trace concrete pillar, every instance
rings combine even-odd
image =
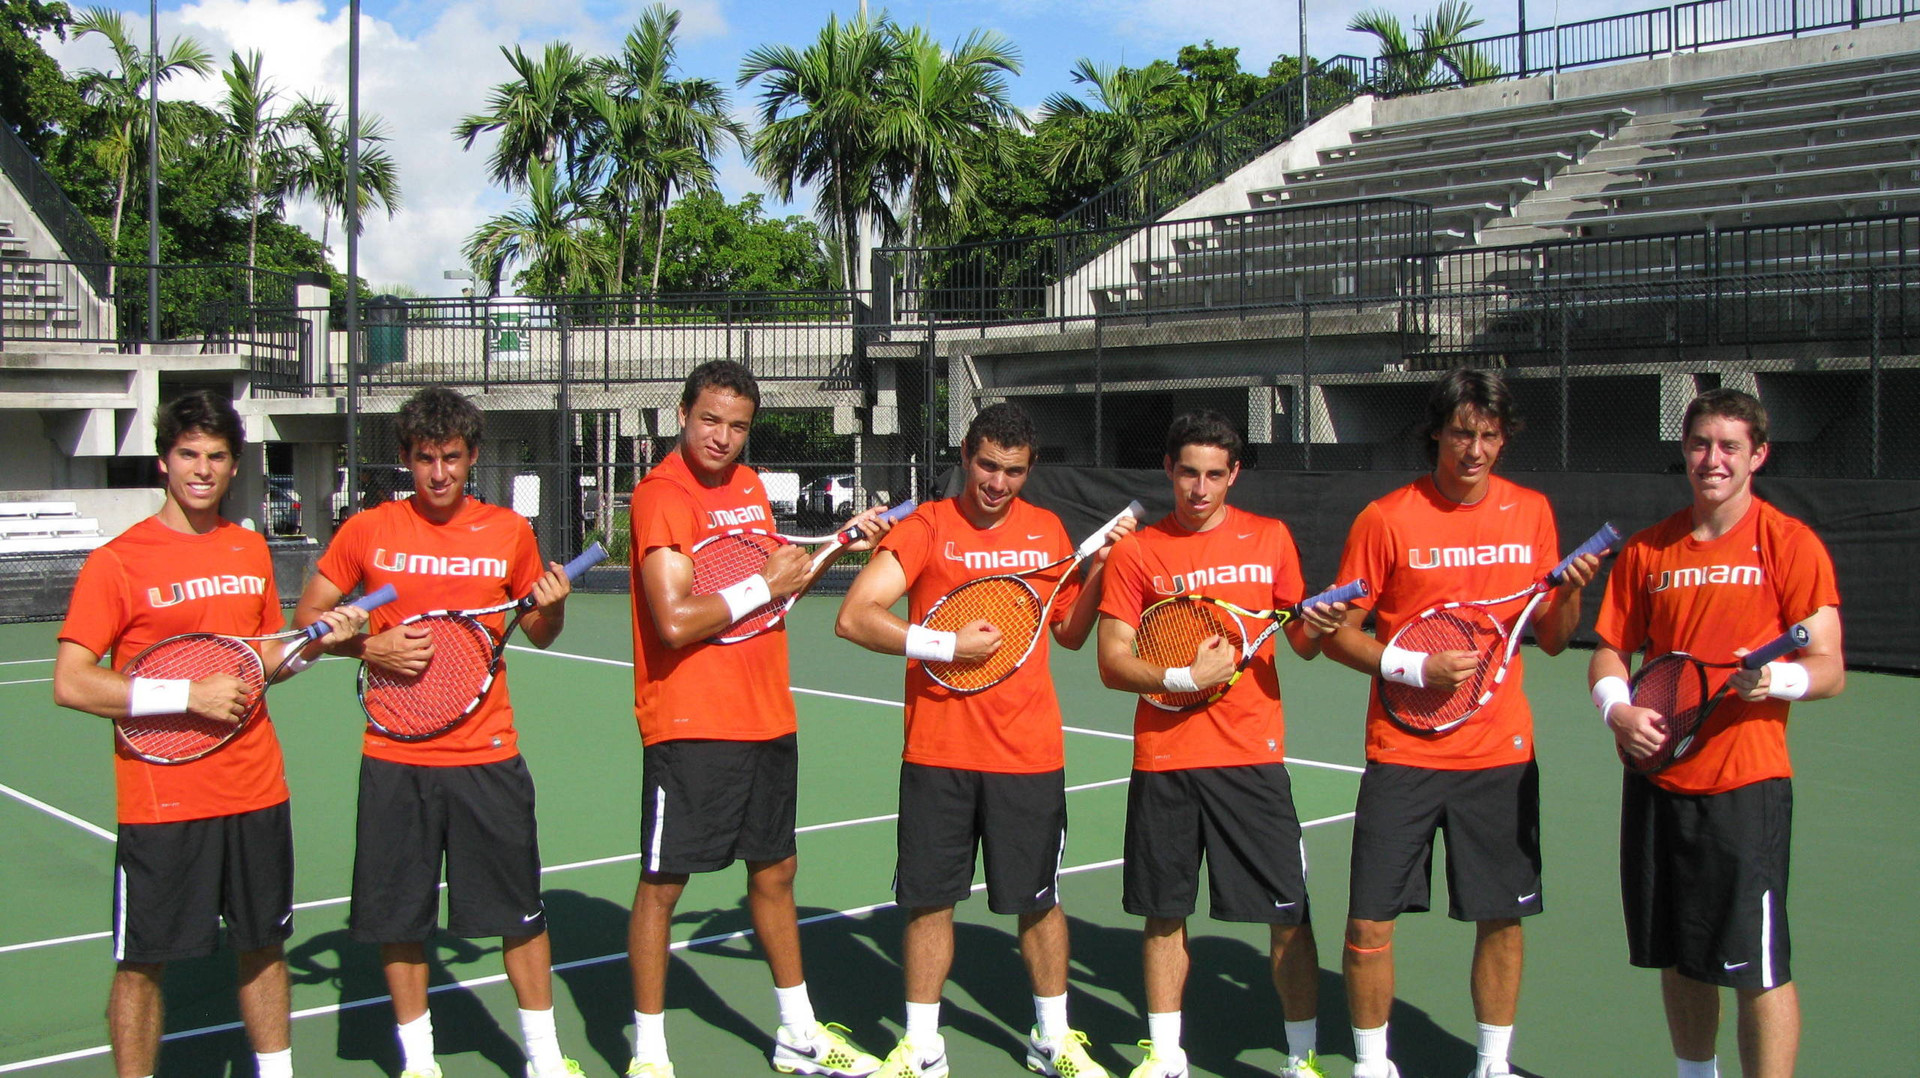
[[[323,544],[330,541],[333,528],[333,496],[340,481],[335,443],[295,443],[292,450],[292,478],[295,488],[301,495],[301,533]]]
[[[308,358],[308,369],[304,372],[308,383],[330,381],[331,365],[330,281],[327,276],[314,272],[296,273],[294,302],[296,316],[306,320],[308,324],[305,341],[305,351]]]

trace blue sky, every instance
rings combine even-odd
[[[460,264],[460,244],[479,222],[509,206],[512,197],[484,179],[485,144],[466,152],[448,135],[456,119],[481,107],[489,87],[510,77],[498,46],[519,44],[532,50],[552,40],[567,40],[586,53],[612,53],[645,5],[637,0],[363,0],[361,107],[385,115],[396,137],[392,147],[400,166],[405,205],[395,219],[371,219],[361,245],[361,272],[376,286],[400,282],[433,295],[451,291],[440,270]],[[977,27],[998,30],[1018,46],[1026,69],[1012,84],[1015,103],[1030,112],[1055,90],[1071,89],[1069,70],[1078,57],[1136,66],[1206,39],[1240,49],[1242,68],[1262,71],[1275,55],[1298,51],[1298,9],[1292,0],[931,0],[888,4],[870,0],[870,10],[930,27],[938,39],[951,42]],[[330,0],[163,0],[159,7],[162,39],[185,33],[201,40],[223,64],[230,49],[262,51],[267,75],[289,99],[296,93],[322,91],[345,101],[347,4]],[[681,60],[685,72],[733,85],[742,55],[762,43],[806,45],[830,15],[852,16],[859,0],[682,0]],[[1335,3],[1300,0],[1308,5],[1308,45],[1313,55],[1373,55],[1372,39],[1342,29],[1355,12],[1376,6],[1412,21],[1439,0],[1387,0]],[[1630,0],[1531,0],[1528,25],[1577,20],[1655,5]],[[69,71],[110,63],[99,41],[63,43],[49,39],[47,45]],[[730,198],[764,187],[735,153],[723,163],[721,185]],[[1517,22],[1515,6],[1475,4],[1486,34],[1510,32]],[[148,4],[109,0],[107,6],[123,11],[144,42]],[[218,77],[198,85],[178,84],[175,92],[209,101],[218,95]],[[297,205],[290,215],[318,235],[318,215]],[[753,107],[750,91],[739,91],[733,104],[744,117]],[[336,261],[344,261],[344,246],[335,239]],[[776,211],[807,212],[805,203]]]

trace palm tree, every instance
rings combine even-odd
[[[286,135],[290,128],[286,118],[272,110],[279,91],[264,78],[262,55],[256,49],[243,57],[237,50],[230,55],[230,67],[221,73],[228,89],[218,111],[222,129],[217,154],[242,169],[248,212],[247,267],[256,264],[259,220],[270,208],[276,211],[289,189],[290,164]],[[249,303],[253,298],[253,276],[247,274]]]
[[[529,164],[526,176],[527,202],[482,224],[470,237],[463,251],[469,263],[497,283],[508,265],[525,263],[519,279],[527,291],[543,295],[566,294],[577,286],[583,290],[605,277],[612,264],[606,249],[590,229],[592,217],[584,192],[575,183],[559,181],[555,166],[536,160]]]
[[[348,194],[347,133],[338,105],[332,99],[302,96],[286,118],[300,138],[289,147],[288,193],[313,200],[323,214],[322,251],[328,250],[331,216],[344,213]],[[359,206],[381,206],[390,219],[399,207],[401,197],[396,165],[382,144],[388,140],[384,119],[376,114],[363,114],[360,121],[359,178]],[[365,228],[362,219],[355,234]]]
[[[120,12],[93,6],[70,24],[76,39],[95,33],[108,41],[119,71],[81,70],[77,76],[84,98],[98,109],[105,134],[96,144],[95,159],[114,178],[109,250],[116,258],[124,216],[124,207],[134,163],[142,154],[146,143],[149,112],[145,99],[150,79],[162,84],[184,72],[205,74],[212,70],[211,56],[194,38],[174,37],[156,66],[131,37]],[[162,122],[160,134],[163,153],[171,148],[168,125]],[[113,268],[109,266],[108,288],[112,290]],[[148,228],[158,228],[157,222],[149,222]]]
[[[1025,120],[1010,103],[1006,76],[1021,71],[1017,49],[999,33],[975,31],[957,43],[950,52],[943,51],[923,27],[892,29],[894,63],[886,82],[888,108],[875,134],[882,169],[903,189],[904,242],[914,246],[926,233],[963,222],[976,204],[984,167],[1006,168],[1012,158],[1007,133]]]
[[[737,80],[742,87],[761,79],[760,126],[747,149],[750,162],[778,198],[791,201],[798,187],[811,184],[817,189],[816,216],[841,240],[843,282],[850,288],[857,277],[858,227],[862,216],[872,217],[887,238],[898,233],[887,199],[887,181],[878,144],[880,129],[891,109],[885,87],[889,72],[896,68],[896,38],[884,13],[877,22],[861,16],[844,24],[832,15],[814,43],[802,51],[786,46],[761,46],[747,53]]]
[[[568,43],[549,43],[537,62],[518,48],[500,48],[517,78],[491,88],[487,111],[464,118],[454,127],[454,135],[469,151],[480,133],[496,130],[501,134],[489,161],[491,179],[508,187],[528,184],[533,164],[562,165],[568,179],[575,179],[575,162],[585,136],[588,97],[593,85],[592,67]]]
[[[1115,174],[1145,178],[1144,168],[1189,133],[1164,106],[1169,96],[1182,88],[1183,77],[1177,68],[1161,63],[1138,69],[1118,68],[1081,57],[1072,68],[1072,81],[1091,88],[1091,100],[1085,101],[1069,93],[1057,92],[1043,101],[1043,126],[1053,147],[1044,164],[1051,182],[1064,186],[1099,181]],[[1144,203],[1147,193],[1143,188],[1134,192],[1136,200]],[[1126,214],[1128,220],[1138,219],[1139,214]]]
[[[1369,9],[1355,16],[1346,28],[1373,36],[1379,41],[1382,70],[1374,89],[1388,95],[1416,92],[1451,83],[1470,84],[1500,77],[1500,68],[1478,48],[1461,44],[1468,32],[1482,25],[1483,20],[1473,17],[1468,0],[1444,0],[1433,13],[1413,26],[1418,43],[1411,41],[1398,17],[1383,9]],[[1442,77],[1437,69],[1444,69],[1451,78]]]

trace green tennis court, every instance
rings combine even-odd
[[[1792,923],[1810,1069],[1847,1074],[1909,1074],[1920,1055],[1920,1027],[1901,1016],[1920,942],[1920,845],[1913,840],[1913,680],[1855,672],[1840,700],[1797,707],[1793,748],[1799,773]],[[108,1073],[102,1012],[112,964],[108,931],[114,796],[105,723],[53,707],[49,682],[55,624],[0,626],[0,708],[14,750],[0,759],[0,904],[0,1070],[53,1078]],[[580,595],[553,653],[514,651],[510,668],[525,753],[537,778],[562,1044],[595,1075],[620,1074],[628,1063],[631,1001],[624,956],[626,916],[637,874],[639,741],[633,721],[625,597]],[[899,915],[889,904],[900,722],[901,664],[834,639],[832,597],[801,603],[790,634],[802,745],[800,899],[810,987],[822,1018],[847,1023],[862,1046],[883,1055],[900,1032]],[[1626,966],[1616,887],[1617,763],[1585,697],[1585,652],[1550,660],[1528,655],[1544,777],[1548,912],[1529,921],[1529,958],[1513,1060],[1526,1073],[1558,1076],[1671,1073],[1655,976]],[[298,861],[296,933],[291,941],[296,1066],[304,1075],[398,1073],[390,1016],[373,949],[350,942],[344,932],[360,717],[352,696],[353,663],[328,660],[273,697],[292,789]],[[1132,699],[1099,687],[1090,653],[1064,653],[1054,663],[1067,720],[1071,824],[1063,891],[1074,934],[1073,1020],[1092,1038],[1095,1056],[1122,1076],[1139,1058],[1142,1017],[1137,921],[1119,910],[1119,863]],[[1332,1076],[1349,1073],[1351,1048],[1338,961],[1365,681],[1326,660],[1309,663],[1282,659],[1295,787],[1307,841],[1322,960],[1321,1046]],[[742,871],[696,878],[679,909],[667,1035],[684,1078],[766,1074],[774,1005],[741,902]],[[1282,1037],[1260,927],[1216,924],[1196,917],[1185,1035],[1195,1074],[1248,1078],[1278,1069]],[[943,1015],[955,1075],[1017,1075],[1032,1008],[1009,919],[988,915],[983,898],[961,906],[957,960]],[[1466,975],[1473,930],[1434,913],[1402,920],[1392,1050],[1407,1078],[1464,1076],[1474,1060]],[[433,950],[438,1056],[449,1077],[521,1073],[517,1022],[495,942],[441,938]],[[252,1074],[233,1004],[231,955],[171,967],[162,1075]],[[1723,1073],[1736,1073],[1730,1015],[1722,1037]]]

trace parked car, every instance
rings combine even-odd
[[[302,503],[300,493],[294,488],[292,477],[268,475],[267,480],[266,533],[270,535],[299,535],[303,529],[301,518]]]
[[[855,496],[854,475],[847,474],[822,477],[805,485],[800,492],[799,507],[801,515],[814,519],[842,521],[851,517],[855,510]]]

